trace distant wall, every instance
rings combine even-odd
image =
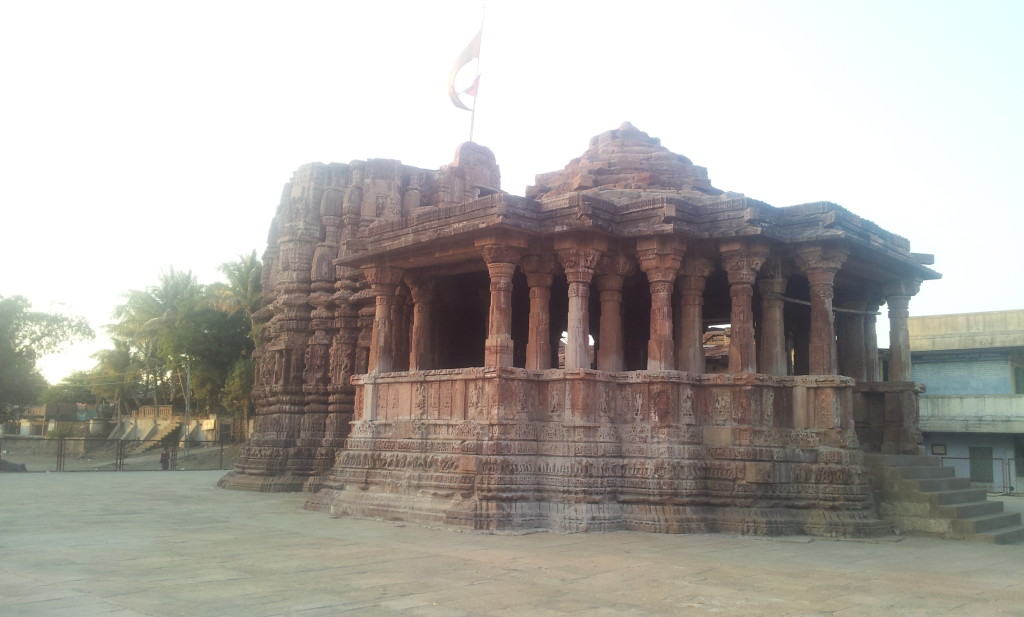
[[[914,357],[913,380],[925,384],[927,389],[925,395],[954,395],[1015,394],[1014,374],[1008,351],[994,351],[974,354],[930,354]]]
[[[915,352],[939,350],[957,350],[1008,347],[1024,347],[1024,310],[912,317],[908,323],[911,349]]]

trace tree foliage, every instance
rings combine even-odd
[[[252,383],[251,354],[254,348],[254,322],[251,316],[259,309],[261,265],[254,252],[220,267],[228,282],[202,286],[192,273],[170,269],[162,274],[156,286],[124,293],[125,302],[114,310],[115,323],[108,327],[116,348],[96,353],[97,365],[93,372],[94,392],[114,404],[120,414],[137,405],[151,403],[162,404],[171,403],[181,409],[187,401],[194,410],[229,411],[244,416],[250,409],[248,398]]]
[[[97,362],[87,382],[95,395],[111,403],[114,408],[114,413],[117,418],[133,409],[138,407],[142,393],[140,377],[143,373],[144,364],[132,345],[127,339],[113,337],[114,348],[99,351],[92,356]]]
[[[42,395],[41,402],[46,403],[80,403],[93,404],[97,401],[95,395],[89,384],[93,374],[88,371],[77,371],[55,384],[49,386]]]
[[[81,318],[52,313],[33,311],[28,300],[21,296],[0,297],[0,422],[16,418],[23,407],[38,403],[47,384],[36,368],[36,361],[41,356],[59,350],[63,345],[92,338],[94,334],[87,322]]]

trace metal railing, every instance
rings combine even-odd
[[[966,457],[938,456],[943,466],[953,467],[956,471],[958,477],[971,478],[972,483],[991,487],[991,490],[1004,493],[1011,493],[1021,490],[1017,483],[1016,458],[980,457]],[[987,463],[991,466],[992,482],[978,481],[971,477],[970,469],[972,464]]]
[[[225,469],[224,447],[225,443],[209,441],[190,443],[187,448],[178,444],[170,445],[161,440],[113,440],[102,438],[80,438],[72,437],[54,438],[7,435],[0,437],[0,458],[15,464],[24,464],[28,471],[48,471],[59,472],[82,471],[155,471],[162,470],[161,456],[166,446],[169,457],[167,470],[212,470]]]

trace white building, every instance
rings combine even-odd
[[[925,384],[926,392],[920,397],[920,424],[927,453],[943,457],[943,464],[957,468],[957,476],[970,478],[975,485],[1002,492],[1024,492],[1024,310],[912,317],[909,321],[914,381]]]

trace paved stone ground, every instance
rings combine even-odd
[[[0,615],[7,617],[165,617],[393,615],[407,617],[499,616],[506,617],[595,617],[665,615],[840,617],[901,616],[1024,616],[1024,545],[997,546],[924,538],[862,542],[800,538],[768,539],[722,535],[657,535],[644,533],[484,535],[430,529],[398,523],[334,518],[302,509],[304,494],[250,494],[215,488],[221,471],[180,472],[0,474]]]

